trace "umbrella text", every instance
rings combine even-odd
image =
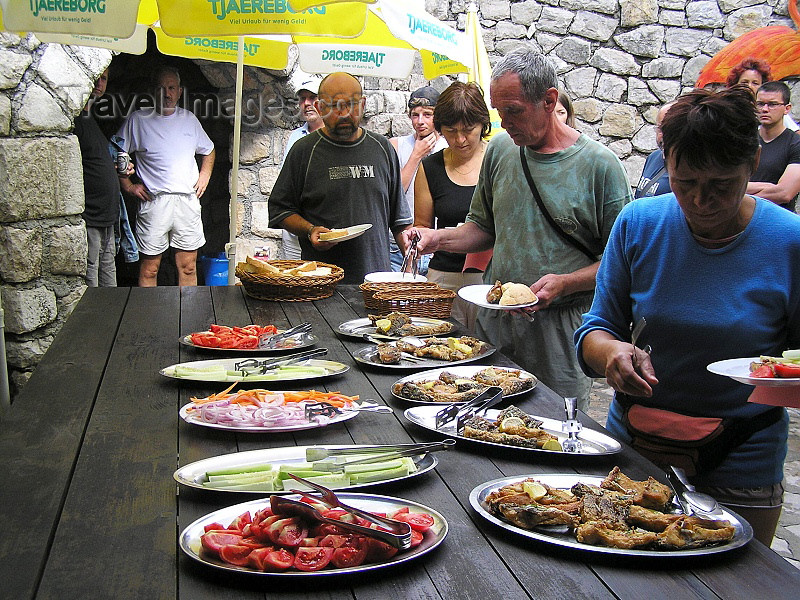
[[[408,27],[412,35],[418,31],[441,39],[447,42],[456,43],[455,36],[455,31],[444,26],[433,23],[417,17],[411,14],[407,14],[408,20]]]
[[[234,52],[238,50],[238,41],[228,40],[216,38],[200,37],[188,37],[184,41],[185,45],[212,48],[222,50],[229,50]],[[251,43],[251,44],[245,43],[244,48],[245,53],[250,56],[257,55],[261,44]]]
[[[333,49],[322,51],[322,60],[329,61],[345,61],[350,62],[373,63],[377,67],[381,67],[385,58],[386,54],[382,52],[359,51],[353,50],[342,50]]]
[[[106,7],[106,0],[29,0],[29,5],[34,17],[38,17],[39,13],[43,11],[48,12],[53,12],[57,11],[62,12],[101,13],[105,13]]]
[[[207,0],[211,4],[212,12],[219,20],[225,19],[229,14],[246,15],[261,14],[288,13],[295,13],[289,5],[287,0]],[[326,14],[325,5],[308,9],[303,12],[314,12],[320,14]]]

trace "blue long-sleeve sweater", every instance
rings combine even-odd
[[[692,415],[749,418],[771,407],[746,402],[753,388],[707,371],[706,365],[722,359],[780,354],[783,349],[800,347],[800,217],[759,198],[751,222],[737,239],[721,249],[705,249],[695,241],[673,194],[637,200],[624,208],[614,226],[597,277],[595,301],[574,336],[580,359],[582,341],[588,332],[600,328],[623,340],[630,340],[629,325],[644,316],[648,321],[638,345],[650,344],[653,350],[651,358],[659,382],[650,399],[643,399],[643,404]],[[759,432],[729,455],[723,464],[697,481],[710,486],[755,487],[781,482],[786,449],[788,418],[785,413],[781,421]],[[630,440],[621,419],[621,406],[613,401],[606,426],[619,439]],[[593,377],[603,376],[594,372],[581,360],[583,370]]]

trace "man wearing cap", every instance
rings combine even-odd
[[[311,132],[315,131],[323,126],[323,122],[314,106],[318,94],[320,77],[302,74],[296,90],[299,114],[306,122],[300,127],[292,131],[287,141],[282,161],[281,167],[294,143]],[[282,235],[282,253],[284,259],[297,260],[301,259],[301,249],[296,235],[284,229]]]
[[[397,152],[401,167],[401,177],[406,199],[413,217],[414,205],[414,183],[417,170],[422,160],[431,154],[448,146],[444,138],[437,133],[433,125],[434,109],[439,97],[439,93],[434,87],[426,86],[413,91],[410,96],[408,104],[409,114],[414,131],[409,135],[391,138],[390,142]],[[403,261],[403,256],[393,239],[390,245],[390,256],[393,270],[399,271]],[[420,256],[419,273],[424,275],[427,271],[427,266],[430,260],[430,255]]]
[[[361,85],[357,79],[348,73],[338,72],[326,76],[320,83],[318,96],[315,106],[323,121],[323,127],[298,140],[289,152],[271,193],[269,204],[269,226],[284,228],[298,236],[302,251],[302,259],[327,262],[340,266],[345,270],[343,283],[362,283],[366,274],[377,271],[388,271],[390,267],[388,250],[390,230],[399,242],[401,232],[410,227],[412,221],[409,209],[404,199],[398,158],[387,139],[360,126],[366,102]],[[356,237],[339,241],[321,235],[335,229],[342,230],[358,224],[372,224],[371,228]]]

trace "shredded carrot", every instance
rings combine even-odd
[[[349,396],[344,395],[339,392],[325,392],[314,390],[290,392],[273,392],[263,389],[241,390],[235,393],[229,393],[237,383],[235,383],[223,391],[205,398],[190,398],[194,404],[200,405],[226,399],[235,404],[251,404],[258,407],[269,396],[276,393],[282,395],[284,403],[294,403],[306,401],[313,402],[323,402],[342,409],[348,404],[359,400],[359,395]]]

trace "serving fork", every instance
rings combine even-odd
[[[348,407],[340,408],[324,402],[317,402],[305,405],[304,410],[305,417],[309,420],[314,417],[321,416],[333,417],[346,412],[372,412],[388,414],[394,412],[390,407],[372,402],[366,402]]]

